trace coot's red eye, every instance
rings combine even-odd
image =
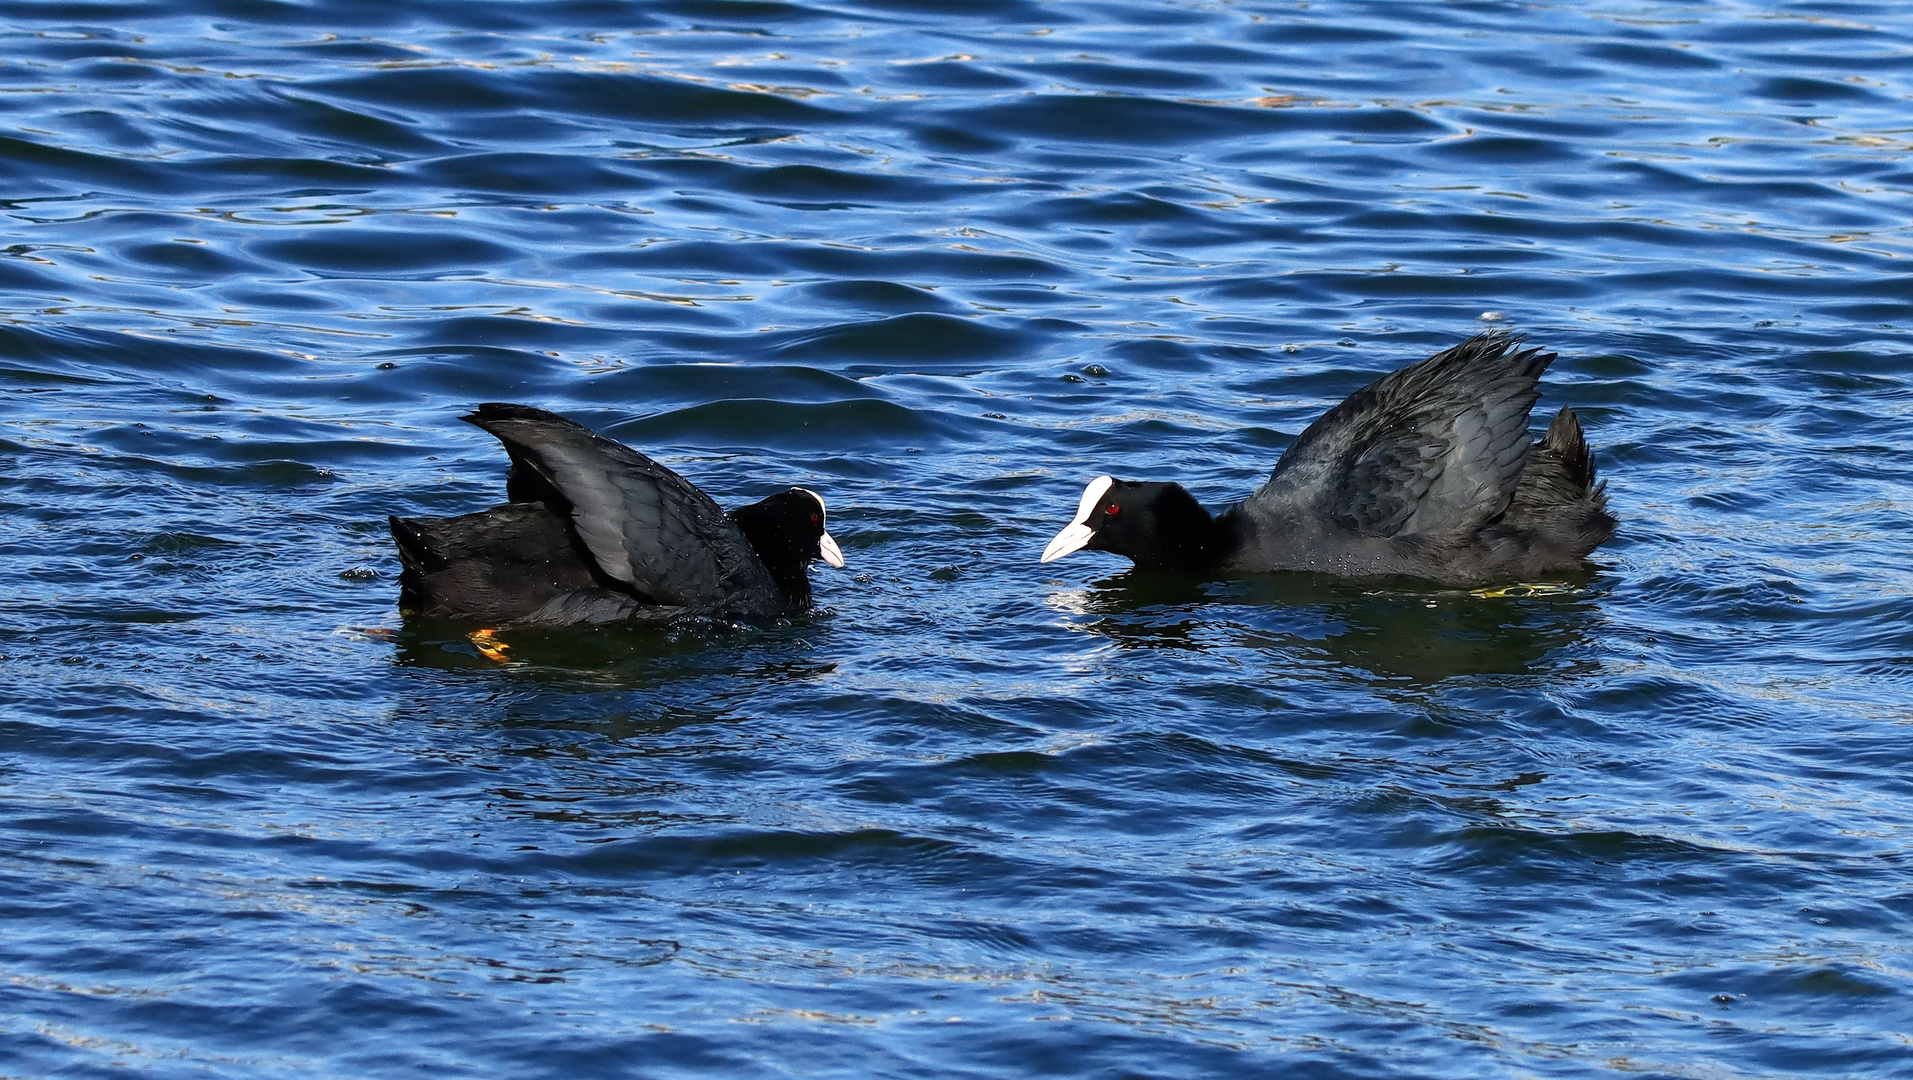
[[[820,523],[820,516],[816,514],[810,515],[810,521],[813,523]]]
[[[1116,515],[1120,509],[1119,505],[1111,502],[1105,509],[1105,514],[1112,516]]]

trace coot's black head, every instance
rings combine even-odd
[[[729,513],[785,593],[798,605],[809,603],[811,593],[805,566],[812,560],[822,560],[839,569],[845,565],[840,548],[826,530],[826,507],[823,499],[809,489],[794,488]]]
[[[1126,556],[1142,568],[1196,570],[1212,568],[1220,557],[1215,524],[1208,512],[1180,485],[1169,483],[1136,483],[1103,476],[1089,482],[1074,519],[1047,546],[1040,561],[1047,563],[1084,547]]]

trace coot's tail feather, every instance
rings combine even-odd
[[[1593,457],[1573,409],[1561,408],[1540,440],[1534,444],[1505,518],[1509,524],[1535,532],[1538,537],[1583,555],[1612,537],[1617,521],[1608,511],[1604,482],[1599,480]]]
[[[1596,468],[1577,416],[1571,408],[1564,407],[1555,416],[1542,440],[1542,445],[1559,456],[1570,480],[1579,491],[1592,494],[1598,492]]]
[[[419,522],[389,514],[388,522],[392,537],[399,552],[403,570],[415,573],[424,573],[442,569],[444,561],[432,548],[425,530]]]

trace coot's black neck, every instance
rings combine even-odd
[[[1129,553],[1138,566],[1145,569],[1200,573],[1215,570],[1221,563],[1228,551],[1229,535],[1226,523],[1215,518],[1191,495],[1178,484],[1166,484],[1149,506],[1153,520],[1141,552]]]
[[[729,515],[739,527],[793,608],[808,608],[812,601],[812,591],[807,572],[807,565],[816,546],[816,540],[794,532],[786,523],[756,504],[731,511]]]

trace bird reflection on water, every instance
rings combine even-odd
[[[1456,676],[1517,675],[1573,670],[1579,662],[1564,659],[1594,636],[1603,588],[1597,574],[1537,589],[1530,595],[1487,596],[1410,581],[1341,579],[1322,575],[1280,574],[1213,582],[1182,575],[1128,572],[1098,581],[1083,589],[1060,590],[1050,596],[1050,606],[1086,618],[1078,625],[1122,648],[1185,649],[1247,648],[1285,657],[1299,669],[1327,666],[1356,673],[1375,681],[1433,685]]]
[[[714,674],[779,681],[828,673],[836,668],[835,663],[805,660],[828,622],[814,617],[770,627],[739,628],[719,621],[657,625],[630,623],[596,627],[520,628],[475,631],[469,621],[413,616],[392,632],[395,665],[446,670],[509,669],[526,680],[569,684],[584,680],[592,686],[631,688]],[[748,667],[736,668],[738,659],[749,657]]]

